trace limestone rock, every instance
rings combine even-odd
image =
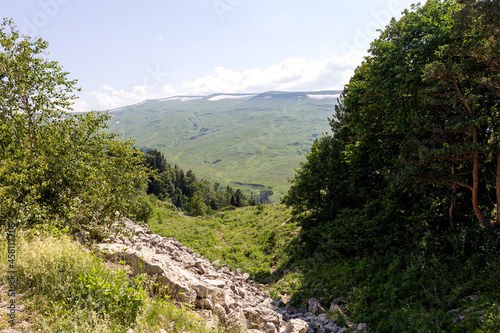
[[[342,312],[341,308],[334,302],[332,300],[332,302],[329,309],[330,312]]]
[[[329,323],[330,319],[329,315],[325,313],[321,313],[321,314],[317,316],[316,321],[323,326],[327,325]]]
[[[262,329],[264,333],[276,333],[278,332],[276,328],[275,324],[271,323],[266,323],[263,327]]]
[[[357,325],[357,330],[362,332],[367,330],[367,324],[365,323],[361,323]]]
[[[324,331],[325,329],[326,333],[338,333],[336,332],[340,329],[333,323],[331,322],[324,326]]]
[[[247,321],[243,313],[240,309],[237,309],[228,314],[226,321],[226,329],[228,333],[242,333],[246,331],[247,325]]]
[[[321,305],[319,301],[315,298],[311,298],[308,302],[309,305],[308,310],[311,313],[322,313],[326,312],[324,308]]]
[[[308,326],[308,324],[304,321],[300,319],[291,319],[287,324],[284,333],[306,333]]]

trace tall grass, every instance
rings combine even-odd
[[[156,209],[155,216],[149,223],[151,230],[160,235],[167,237],[174,237],[184,245],[189,247],[213,261],[220,260],[221,264],[228,264],[229,268],[233,270],[240,269],[244,272],[250,273],[251,277],[266,281],[280,262],[288,259],[284,248],[297,233],[297,224],[292,217],[290,209],[280,204],[273,205],[268,204],[255,207],[248,207],[222,211],[211,216],[194,218],[172,211],[167,207],[159,205]]]
[[[22,232],[18,233],[16,241],[17,245],[16,261],[18,294],[25,295],[17,298],[18,305],[23,305],[25,310],[18,316],[17,320],[29,318],[30,330],[46,332],[124,332],[130,328],[137,332],[150,332],[161,328],[168,329],[173,326],[187,332],[213,332],[219,329],[210,329],[186,309],[180,309],[171,301],[165,298],[156,297],[146,283],[144,277],[134,278],[129,277],[124,269],[112,269],[103,261],[68,237],[58,232]],[[8,268],[6,239],[2,234],[0,238],[0,276],[2,284],[6,281]],[[6,318],[0,318],[0,330],[9,327]]]

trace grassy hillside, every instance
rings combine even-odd
[[[199,177],[225,185],[229,184],[247,191],[258,191],[271,187],[275,193],[274,199],[279,199],[286,191],[288,187],[287,178],[291,177],[315,139],[329,131],[328,117],[332,116],[338,90],[309,93],[296,93],[270,92],[256,95],[228,94],[218,94],[205,97],[175,97],[158,100],[149,100],[142,103],[110,111],[113,117],[110,126],[110,130],[119,133],[125,138],[135,137],[137,147],[148,147],[161,150],[169,163],[177,164],[185,170],[192,169]]]

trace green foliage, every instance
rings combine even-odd
[[[328,307],[332,300],[346,309],[349,317],[359,322],[367,322],[373,331],[415,332],[472,331],[496,326],[494,305],[498,298],[497,273],[500,263],[496,255],[500,249],[499,234],[495,229],[467,228],[467,235],[458,230],[443,234],[441,230],[430,227],[425,233],[412,229],[421,227],[424,220],[430,224],[440,217],[424,213],[430,202],[423,203],[421,207],[410,205],[412,200],[404,196],[399,199],[392,193],[369,204],[362,210],[346,210],[340,212],[337,222],[346,224],[337,227],[346,235],[337,234],[330,225],[322,230],[325,236],[318,234],[324,244],[316,252],[309,251],[302,241],[297,243],[298,222],[294,222],[291,212],[282,205],[263,205],[222,212],[208,217],[188,217],[160,206],[156,212],[164,222],[159,224],[155,218],[150,221],[150,227],[162,236],[173,237],[212,260],[217,260],[233,269],[239,268],[260,281],[268,283],[272,297],[288,296],[295,307],[307,306],[307,300],[312,297],[321,298],[323,306]],[[412,226],[399,224],[404,213],[413,206]],[[398,251],[385,244],[399,244]],[[384,233],[383,225],[396,233]],[[459,323],[454,323],[460,314],[465,319]],[[381,233],[379,237],[366,237]],[[341,246],[345,252],[339,253]],[[345,241],[350,243],[337,245]],[[458,309],[458,313],[450,310]]]
[[[217,182],[212,186],[208,181],[204,180],[198,181],[194,173],[191,169],[186,173],[176,165],[173,167],[167,163],[163,154],[157,150],[149,150],[145,155],[145,159],[144,164],[154,171],[156,175],[151,175],[149,179],[150,181],[147,190],[147,194],[153,194],[161,200],[170,199],[175,206],[183,210],[188,211],[195,216],[202,216],[229,206],[240,207],[248,206],[249,202],[247,198],[240,189],[234,190],[229,186],[222,190]],[[255,199],[251,202],[255,205]]]
[[[284,247],[296,234],[297,223],[291,221],[290,211],[280,204],[274,205],[262,205],[255,207],[245,207],[216,213],[210,216],[200,216],[195,218],[183,215],[160,205],[156,208],[156,217],[149,222],[149,227],[155,232],[166,237],[173,237],[182,242],[183,246],[188,246],[198,253],[202,254],[211,260],[220,260],[222,264],[228,264],[232,270],[239,268],[244,272],[249,272],[253,278],[267,279],[271,274],[271,269],[286,259]]]
[[[70,113],[74,97],[76,81],[67,80],[68,73],[63,72],[59,64],[45,59],[48,43],[40,39],[34,40],[28,37],[21,37],[12,21],[5,20],[0,31],[0,78],[0,127],[4,129],[0,133],[0,197],[1,222],[15,221],[21,226],[32,226],[39,223],[54,223],[68,227],[73,231],[84,229],[94,237],[103,238],[110,230],[111,225],[129,210],[129,202],[144,188],[147,175],[146,169],[142,165],[142,154],[132,148],[134,142],[117,140],[117,135],[105,132],[110,116],[94,112],[82,114]]]
[[[154,213],[154,204],[151,200],[155,200],[149,196],[145,195],[140,195],[135,198],[135,202],[130,207],[128,212],[130,217],[134,218],[137,221],[141,221],[146,223],[153,217]]]
[[[336,325],[339,327],[349,327],[348,323],[344,315],[343,315],[338,311],[329,312],[329,314],[331,319],[336,319]]]
[[[470,225],[468,218],[474,213],[483,226],[491,226],[489,215],[500,214],[495,205],[500,203],[500,168],[491,161],[500,160],[498,148],[498,96],[487,89],[493,89],[490,81],[479,80],[487,71],[496,75],[495,69],[485,63],[487,57],[496,59],[485,40],[492,35],[487,29],[498,15],[486,9],[497,5],[473,3],[462,6],[453,1],[433,1],[406,11],[399,21],[393,20],[371,45],[370,55],[358,68],[343,92],[342,99],[336,108],[336,118],[329,120],[334,134],[316,142],[295,177],[291,179],[292,185],[284,200],[298,214],[302,214],[303,240],[311,251],[331,237],[335,237],[334,250],[344,253],[376,250],[399,251],[402,245],[411,247],[413,242],[436,230],[446,231],[446,224],[452,227]],[[485,56],[477,56],[467,38],[472,29]],[[480,25],[474,28],[472,13],[479,16]],[[445,200],[449,200],[448,219],[444,205]],[[468,208],[458,202],[473,202]]]
[[[153,299],[150,303],[144,314],[144,321],[141,328],[145,332],[151,332],[152,329],[160,330],[169,327],[176,330],[185,332],[202,333],[218,333],[223,331],[217,327],[209,328],[192,313],[188,311],[189,309],[185,307],[179,308],[174,302],[167,299]]]
[[[140,287],[140,279],[136,278],[131,285],[125,271],[121,270],[112,272],[110,275],[104,275],[95,268],[92,271],[83,275],[78,278],[77,296],[78,298],[75,302],[77,306],[91,308],[98,313],[104,314],[108,314],[110,319],[129,324],[134,322],[141,311],[145,303],[145,292]]]
[[[292,265],[302,268],[286,275],[273,285],[281,295],[291,295],[292,301],[296,306],[303,306],[310,297],[323,298],[323,305],[328,306],[332,300],[345,308],[349,317],[359,322],[366,322],[372,330],[382,332],[471,332],[499,324],[498,317],[494,317],[497,310],[498,288],[494,282],[498,277],[497,273],[500,262],[496,254],[499,247],[499,231],[492,229],[483,229],[470,234],[463,238],[459,232],[449,235],[434,235],[421,240],[420,245],[412,249],[390,254],[375,252],[357,256],[329,256],[327,252],[316,252],[312,255],[296,256],[290,259]]]
[[[311,152],[306,155],[307,161],[301,164],[300,168],[296,170],[296,175],[290,180],[292,184],[283,201],[286,204],[293,207],[295,214],[300,214],[306,212],[312,212],[316,214],[320,214],[326,218],[333,218],[340,209],[349,207],[355,203],[351,200],[347,200],[348,192],[348,182],[347,165],[343,160],[343,147],[341,142],[332,137],[324,136],[319,140],[314,142]]]
[[[499,133],[498,38],[499,1],[446,1],[428,0],[425,5],[415,5],[398,20],[393,20],[370,46],[370,56],[358,67],[345,89],[330,122],[334,134],[317,141],[294,178],[284,201],[297,214],[301,227],[296,252],[291,252],[290,265],[302,266],[303,271],[288,282],[293,301],[299,305],[312,296],[331,295],[327,300],[339,298],[356,321],[368,321],[371,330],[382,332],[424,332],[493,330],[497,323],[489,313],[497,313],[498,287],[491,282],[498,279],[498,230],[490,227],[500,225],[500,167]]]
[[[191,214],[195,215],[196,216],[205,216],[208,210],[208,208],[202,200],[200,196],[196,195],[189,201],[189,206]]]
[[[31,235],[18,237],[18,259],[16,263],[19,293],[27,292],[36,297],[43,297],[62,307],[84,309],[95,311],[99,315],[117,323],[128,325],[134,323],[145,302],[144,292],[138,288],[138,280],[130,282],[124,271],[107,271],[100,260],[86,253],[75,243],[71,241],[65,236],[54,237],[42,232],[39,236]]]

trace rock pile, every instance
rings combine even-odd
[[[326,314],[314,315],[305,311],[298,311],[289,306],[282,308],[277,307],[280,302],[270,298],[260,285],[249,279],[249,273],[241,274],[239,270],[234,272],[224,265],[218,268],[207,259],[172,238],[168,239],[155,234],[146,227],[125,219],[125,229],[129,236],[119,235],[97,245],[97,249],[108,258],[117,262],[122,260],[131,266],[135,275],[145,273],[156,278],[158,282],[172,298],[180,302],[191,304],[210,313],[230,332],[300,333],[313,332],[340,333],[346,330],[336,326],[334,321],[330,320]]]

